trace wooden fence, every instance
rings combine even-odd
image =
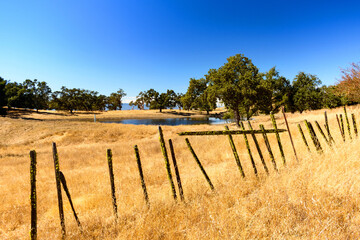
[[[255,176],[259,175],[253,157],[249,142],[248,135],[252,138],[266,174],[269,174],[269,169],[265,162],[263,154],[259,146],[259,140],[256,135],[261,135],[265,144],[267,151],[274,169],[277,173],[278,169],[277,164],[273,153],[273,149],[268,140],[268,134],[275,134],[283,165],[286,166],[286,160],[282,144],[279,133],[284,132],[288,132],[293,151],[294,151],[295,159],[299,162],[286,116],[284,111],[282,111],[287,129],[278,129],[274,115],[271,112],[270,116],[272,121],[273,129],[265,129],[261,123],[258,130],[254,129],[249,121],[247,122],[249,130],[246,130],[243,123],[240,124],[241,130],[230,130],[226,125],[224,131],[214,131],[182,132],[177,134],[180,136],[214,136],[227,135],[240,175],[244,178],[246,177],[233,139],[233,135],[243,135],[247,150]],[[66,232],[63,207],[62,190],[64,190],[68,199],[75,219],[78,225],[80,231],[82,231],[81,224],[74,207],[64,174],[61,172],[57,150],[56,143],[53,143],[52,147],[58,203],[59,214],[62,237],[66,237]],[[34,149],[30,153],[30,187],[31,222],[30,239],[37,239],[37,212],[36,177],[36,153]],[[174,200],[177,200],[177,193],[171,170],[167,149],[161,126],[159,126],[159,135],[160,147],[164,158],[166,171]],[[107,159],[109,170],[112,204],[116,222],[118,218],[117,204],[116,200],[112,157],[112,153],[111,149],[107,149]],[[342,141],[346,141],[345,133],[347,128],[349,141],[353,139],[350,126],[350,121],[347,114],[346,108],[344,106],[344,115],[346,126],[346,130],[342,113],[336,116]],[[184,194],[181,181],[180,173],[178,168],[173,145],[170,138],[168,141],[178,189],[180,200],[184,201]],[[325,121],[324,130],[316,120],[315,123],[319,133],[330,147],[334,147],[335,141],[331,134],[328,122],[327,113],[324,113]],[[144,178],[138,145],[135,145],[134,148],[136,160],[139,172],[141,185],[142,186],[145,202],[150,208],[149,198]],[[184,139],[199,168],[208,184],[211,190],[215,189],[213,184],[200,160],[196,154],[188,138]],[[311,139],[318,153],[320,154],[324,151],[322,147],[311,122],[304,120],[305,125]],[[308,151],[311,151],[303,130],[300,124],[298,124],[298,129],[302,139]],[[351,114],[353,128],[355,137],[359,136],[356,123],[355,115]]]

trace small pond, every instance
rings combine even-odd
[[[186,117],[184,118],[176,118],[154,119],[127,119],[112,121],[100,121],[103,123],[119,123],[124,124],[145,125],[168,125],[172,126],[181,125],[188,125],[209,124],[223,124],[231,122],[231,120],[226,120],[218,118],[213,117],[203,118],[196,118]]]

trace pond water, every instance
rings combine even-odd
[[[181,125],[188,125],[209,124],[217,124],[228,123],[232,121],[213,117],[203,118],[196,118],[186,117],[184,118],[176,118],[154,119],[127,119],[112,121],[102,121],[102,123],[119,123],[124,124],[145,125],[168,125],[172,126]]]

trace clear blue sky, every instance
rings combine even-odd
[[[2,0],[0,6],[0,76],[8,80],[21,82],[27,79],[36,79],[47,82],[54,92],[62,86],[94,90],[107,95],[120,88],[124,89],[130,98],[135,96],[141,91],[153,88],[160,92],[173,89],[177,92],[185,92],[191,77],[200,78],[211,68],[217,68],[226,62],[227,57],[240,53],[252,59],[254,64],[265,72],[275,65],[282,75],[292,80],[299,71],[315,74],[327,85],[334,84],[340,77],[340,67],[345,68],[352,62],[360,62],[360,1],[299,1],[295,0],[279,1],[203,1],[173,0],[155,1],[65,0]]]

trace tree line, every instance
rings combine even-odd
[[[41,110],[44,109],[66,110],[72,113],[76,110],[89,111],[102,111],[106,109],[113,110],[121,110],[122,106],[122,98],[127,95],[121,88],[116,92],[112,93],[108,96],[102,95],[95,91],[88,90],[77,88],[68,88],[63,86],[61,90],[53,92],[46,82],[42,81],[26,79],[23,83],[11,82],[0,77],[0,114],[6,114],[6,109],[2,106],[7,106],[8,109],[15,108],[21,108]]]
[[[189,84],[186,94],[175,94],[172,90],[168,90],[167,93],[159,93],[152,89],[140,92],[136,98],[137,99],[129,104],[135,106],[143,110],[145,105],[151,109],[159,109],[172,108],[177,106],[186,110],[200,110],[208,113],[216,108],[218,102],[223,103],[226,108],[229,112],[229,116],[235,119],[237,126],[241,119],[249,119],[255,114],[263,113],[278,112],[280,107],[284,107],[285,111],[293,113],[297,111],[302,112],[306,110],[313,110],[325,108],[332,108],[348,104],[352,104],[360,102],[360,97],[355,99],[352,95],[359,96],[358,91],[351,95],[348,90],[352,88],[352,92],[359,88],[360,84],[359,77],[357,85],[352,82],[345,86],[344,79],[354,78],[354,68],[357,67],[357,73],[360,72],[358,64],[352,69],[343,71],[344,77],[337,85],[331,86],[322,85],[321,80],[315,75],[303,72],[299,72],[294,78],[292,82],[280,74],[275,66],[266,72],[260,72],[250,59],[241,54],[237,54],[228,58],[225,64],[217,69],[210,69],[204,77],[199,79],[191,78]]]
[[[218,103],[222,103],[229,112],[228,116],[233,117],[238,125],[241,119],[250,119],[254,114],[276,112],[283,106],[287,112],[292,112],[328,108],[332,108],[348,104],[360,103],[360,66],[354,63],[351,68],[342,71],[343,75],[341,80],[334,86],[325,86],[316,75],[303,72],[299,72],[292,81],[282,76],[275,66],[266,72],[260,72],[250,59],[241,54],[237,54],[228,58],[226,63],[216,69],[210,69],[206,75],[199,79],[191,78],[186,93],[175,93],[174,89],[161,93],[153,89],[142,91],[136,96],[136,99],[128,104],[143,110],[145,106],[151,109],[159,109],[160,113],[164,109],[176,107],[187,110],[200,110],[208,113],[216,108]],[[36,109],[47,109],[66,110],[72,113],[75,110],[91,111],[100,110],[122,110],[122,98],[127,94],[121,89],[107,96],[99,94],[98,92],[76,88],[69,89],[63,86],[60,91],[52,92],[45,82],[28,79],[21,83],[7,81],[0,77],[0,106]]]
[[[191,78],[189,84],[187,91],[181,99],[184,109],[188,110],[193,109],[197,109],[209,112],[215,109],[217,102],[222,102],[232,115],[238,126],[240,119],[250,119],[254,114],[276,112],[283,106],[287,112],[291,112],[320,109],[323,108],[332,108],[347,104],[352,104],[360,102],[360,98],[349,97],[350,93],[349,89],[359,89],[360,85],[360,79],[356,86],[353,82],[346,84],[344,83],[345,79],[354,79],[355,72],[359,75],[360,69],[357,64],[351,69],[343,71],[344,75],[342,80],[336,86],[328,86],[322,85],[321,81],[316,75],[300,72],[295,76],[292,82],[280,74],[275,66],[266,72],[260,72],[250,59],[241,54],[237,54],[228,58],[225,64],[216,69],[210,69],[206,75],[202,78],[198,79]],[[357,91],[354,95],[359,96]]]

